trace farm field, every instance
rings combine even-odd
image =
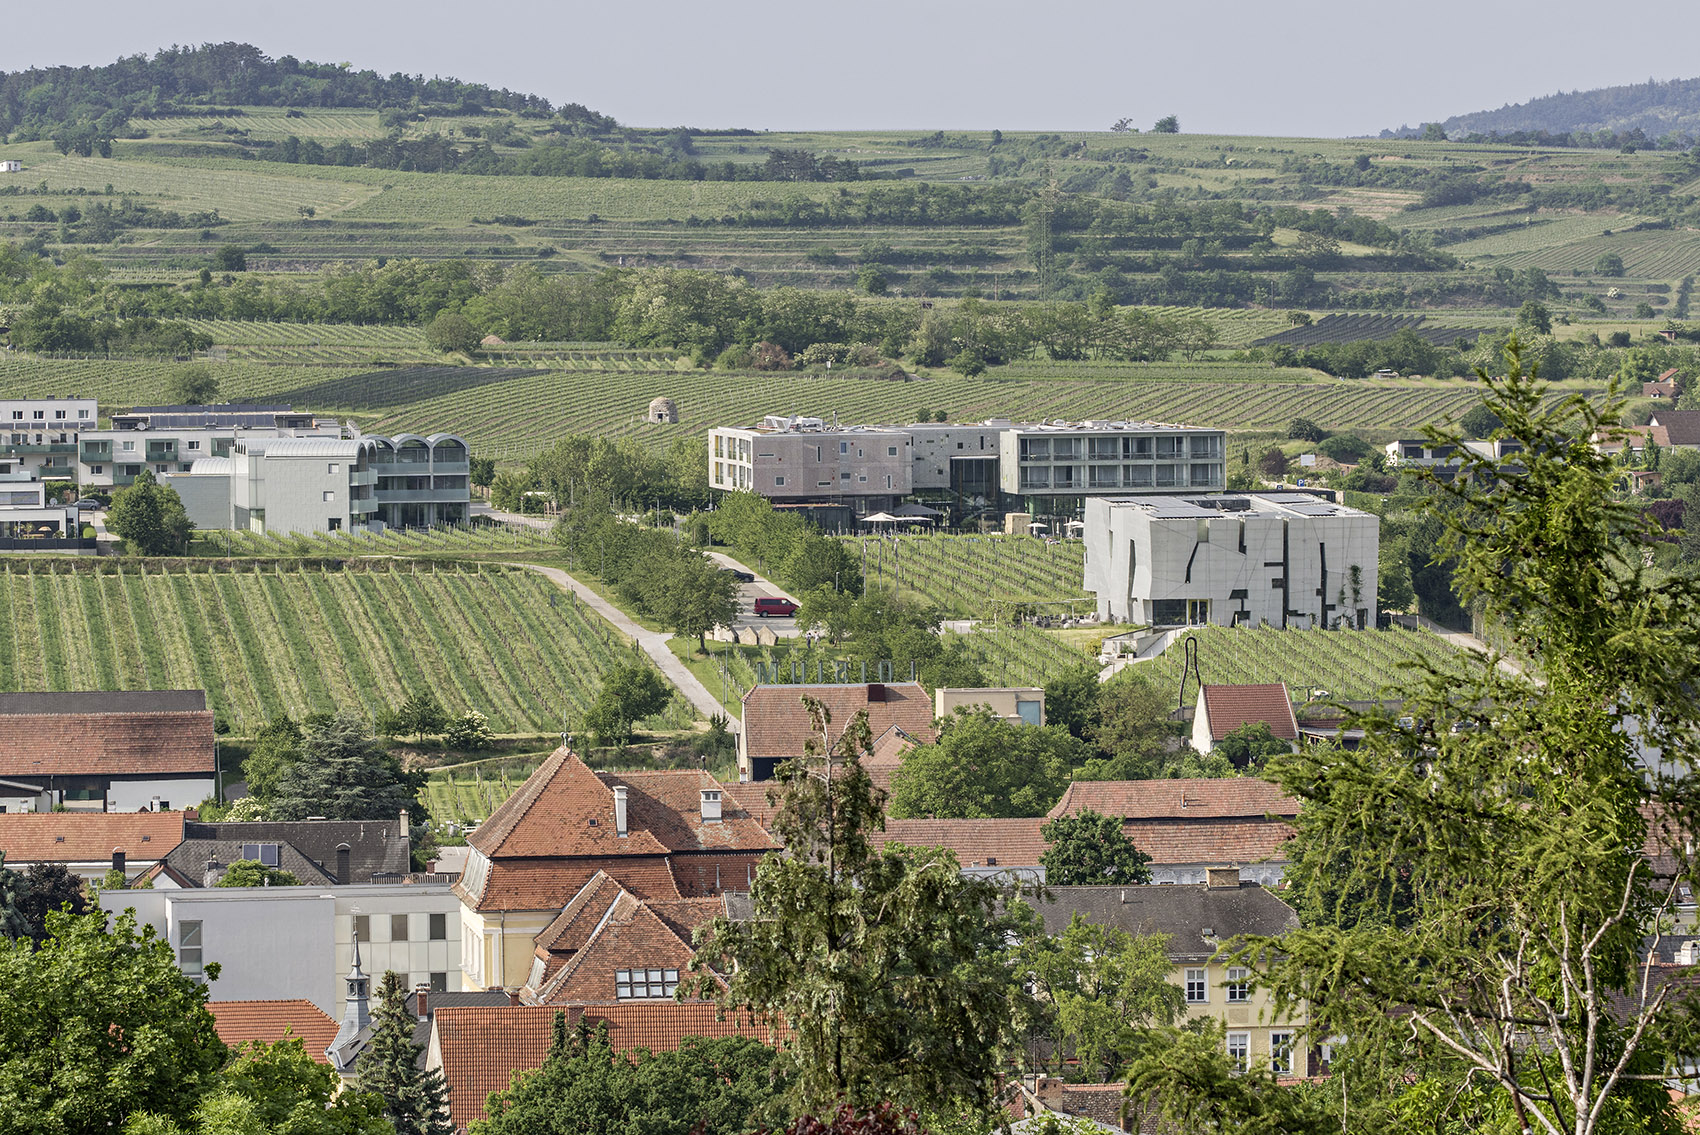
[[[544,758],[537,757],[530,759],[501,759],[478,763],[468,767],[432,771],[420,795],[434,825],[441,828],[448,824],[468,826],[482,822],[522,785]]]
[[[195,534],[193,553],[228,558],[284,559],[359,556],[456,557],[557,551],[556,543],[549,532],[521,523],[482,523],[474,526],[421,529],[388,529],[381,534],[368,531],[300,533],[289,534],[221,531]]]
[[[319,565],[237,565],[233,570],[187,571],[144,563],[29,563],[9,559],[0,575],[6,614],[0,618],[0,691],[205,688],[211,706],[237,736],[249,735],[271,717],[348,708],[372,717],[420,689],[432,690],[451,714],[478,709],[497,733],[557,732],[591,704],[605,666],[628,650],[621,635],[536,573],[524,569],[464,564],[433,570],[424,562],[368,561],[357,570],[330,571]],[[676,699],[659,724],[683,725],[694,718],[684,700]]]
[[[1286,682],[1293,697],[1302,701],[1310,691],[1328,690],[1322,699],[1363,700],[1380,696],[1385,688],[1391,696],[1401,696],[1404,663],[1425,660],[1444,670],[1462,672],[1467,656],[1432,634],[1395,628],[1383,631],[1336,631],[1317,629],[1197,627],[1199,670],[1204,682],[1211,684]],[[1155,659],[1129,667],[1166,689],[1178,689],[1185,655],[1178,642]]]
[[[1084,543],[1073,539],[1051,543],[1028,535],[967,536],[937,534],[912,536],[845,536],[843,543],[862,561],[865,584],[883,586],[914,595],[955,619],[999,617],[1008,606],[1034,606],[1040,614],[1088,613],[1093,600],[1081,587],[1084,568]]]

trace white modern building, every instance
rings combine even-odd
[[[36,472],[24,468],[8,472],[0,470],[0,551],[51,550],[55,551],[93,549],[93,541],[81,541],[80,514],[74,506],[48,501],[49,491],[57,487],[40,480]]]
[[[218,404],[209,406],[149,406],[113,414],[110,428],[86,430],[77,441],[77,480],[84,486],[113,487],[129,485],[145,468],[158,477],[168,473],[189,472],[194,462],[202,458],[227,456],[239,437],[341,436],[343,430],[335,420],[321,420],[285,405]]]
[[[98,406],[95,398],[0,399],[0,475],[23,470],[42,480],[70,479],[75,475],[77,446],[81,433],[98,427]]]
[[[227,456],[203,457],[184,471],[165,474],[160,481],[177,490],[198,529],[298,533],[464,524],[468,518],[470,486],[469,450],[464,440],[451,434],[403,435],[392,438],[377,436],[245,436],[234,439]]]
[[[460,905],[446,882],[377,885],[111,890],[100,892],[101,907],[111,913],[134,907],[140,923],[152,925],[172,946],[185,973],[202,978],[208,963],[220,964],[212,998],[221,1001],[308,999],[332,1017],[340,1017],[345,996],[343,977],[352,963],[354,934],[358,933],[364,969],[375,976],[392,969],[406,976],[409,990],[423,984],[436,991],[461,990],[461,942],[457,927]]]
[[[708,437],[709,482],[712,489],[755,492],[781,505],[844,510],[855,518],[891,508],[912,497],[959,514],[1017,509],[1040,515],[1077,515],[1083,498],[1132,490],[1152,493],[1221,491],[1225,484],[1223,431],[1147,422],[1112,421],[1017,423],[1001,418],[977,423],[922,423],[900,426],[838,426],[820,418],[771,415],[752,428],[715,428]]]
[[[1379,521],[1375,516],[1302,493],[1263,493],[1210,496],[1093,498],[1086,503],[1084,588],[1096,595],[1099,617],[1150,626],[1221,625],[1373,628],[1376,618]]]

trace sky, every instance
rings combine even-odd
[[[908,129],[1101,130],[1125,116],[1142,129],[1172,113],[1187,133],[1346,137],[1491,108],[1556,91],[1699,76],[1700,4],[1664,5],[1648,24],[1623,21],[1607,33],[1605,9],[1583,1],[1433,0],[1395,5],[1384,0],[1214,0],[1202,3],[1090,0],[1014,3],[1009,0],[855,0],[828,5],[800,0],[654,0],[626,4],[536,0],[291,1],[221,0],[84,0],[71,8],[14,0],[0,42],[0,71],[55,64],[96,64],[174,44],[246,40],[268,53],[379,71],[451,76],[583,104],[629,125],[772,129]]]

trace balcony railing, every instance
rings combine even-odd
[[[22,456],[52,454],[71,454],[76,452],[76,443],[21,443],[0,446],[0,456]]]

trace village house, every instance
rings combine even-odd
[[[217,783],[214,717],[201,690],[104,692],[0,693],[0,812],[48,812],[58,807],[77,812],[127,812],[180,810],[215,795]]]
[[[8,869],[21,870],[38,863],[61,863],[82,880],[98,882],[115,869],[131,880],[154,871],[182,842],[186,826],[184,813],[176,811],[129,813],[11,813],[0,815],[0,852]]]
[[[460,933],[465,979],[474,987],[521,988],[530,979],[538,938],[600,872],[636,898],[658,900],[718,897],[728,891],[748,892],[761,857],[778,846],[774,839],[717,781],[701,770],[611,773],[594,771],[563,746],[530,776],[525,784],[468,837],[472,852],[454,890],[461,902]]]
[[[1191,736],[1191,746],[1201,754],[1208,754],[1223,740],[1242,726],[1261,724],[1268,726],[1273,736],[1296,747],[1301,736],[1286,684],[1282,683],[1201,686]]]
[[[753,686],[742,698],[743,728],[739,735],[738,769],[740,782],[771,780],[780,764],[803,755],[810,741],[822,741],[813,728],[808,710],[801,701],[805,696],[820,702],[831,716],[823,746],[830,750],[859,711],[866,709],[875,752],[862,763],[878,787],[889,788],[890,773],[900,764],[901,753],[913,745],[935,741],[934,704],[923,686],[915,682],[866,683],[778,684]]]

